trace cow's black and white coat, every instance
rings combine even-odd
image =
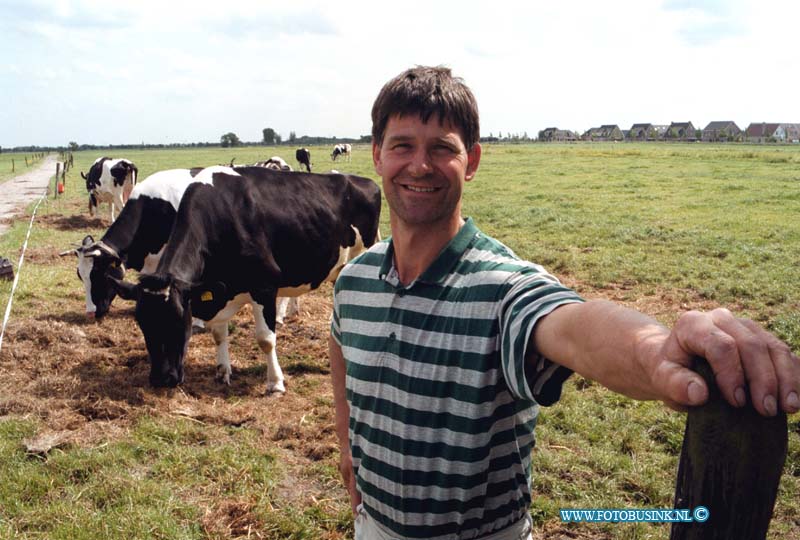
[[[99,242],[94,242],[91,236],[86,236],[79,248],[61,254],[77,254],[78,263],[77,274],[84,284],[87,314],[101,320],[109,310],[117,290],[112,287],[109,278],[122,280],[126,267],[147,273],[155,270],[173,227],[180,201],[187,187],[194,182],[208,181],[209,175],[197,177],[202,168],[161,171],[153,174],[135,187],[128,202],[118,218],[107,231]],[[298,311],[297,299],[280,297],[277,309],[277,321],[282,323],[284,317]],[[217,365],[225,366],[230,365],[226,344],[217,344]],[[230,370],[221,369],[219,374],[224,383],[230,383]],[[195,321],[196,326],[202,326],[201,321]]]
[[[108,283],[107,276],[121,278],[126,267],[145,272],[151,272],[155,270],[163,248],[170,235],[180,201],[188,185],[196,181],[196,176],[203,168],[159,171],[149,176],[134,188],[127,203],[100,241],[95,243],[90,236],[85,237],[81,247],[62,254],[76,253],[78,261],[77,273],[85,288],[87,314],[100,319],[108,312],[116,292]]]
[[[264,167],[275,170],[286,171],[293,171],[292,167],[281,158],[278,156],[274,156],[264,161],[255,162],[254,166]]]
[[[352,146],[348,143],[344,143],[335,145],[331,155],[332,160],[335,161],[340,156],[344,156],[346,161],[351,161]]]
[[[306,148],[301,148],[296,150],[296,159],[301,167],[305,165],[307,172],[311,172],[311,166],[312,168],[311,159],[311,155],[310,151]]]
[[[111,221],[115,221],[115,207],[120,212],[128,199],[137,181],[138,169],[131,161],[124,159],[114,159],[106,157],[100,157],[90,167],[88,174],[80,173],[86,182],[86,188],[89,194],[89,211],[91,216],[95,216],[99,202],[106,202],[110,204]]]
[[[142,275],[138,286],[116,281],[122,295],[137,301],[136,319],[144,335],[151,362],[150,382],[155,386],[175,386],[184,380],[183,362],[191,330],[191,316],[205,320],[218,344],[227,353],[227,322],[244,303],[252,301],[257,323],[256,334],[259,345],[269,358],[267,392],[284,390],[284,379],[277,360],[275,329],[275,300],[278,295],[296,295],[317,288],[324,280],[334,280],[346,262],[356,254],[374,243],[377,237],[381,201],[379,188],[372,180],[351,175],[295,173],[290,177],[283,173],[259,167],[228,169],[214,167],[201,172],[198,177],[201,181],[189,186],[181,202],[173,231],[155,272]],[[229,359],[225,353],[218,367],[230,374]]]

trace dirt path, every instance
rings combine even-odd
[[[50,154],[35,168],[25,173],[8,180],[0,184],[0,235],[4,234],[10,225],[9,220],[23,207],[41,197],[50,180],[55,174],[55,168],[58,157],[54,154]]]

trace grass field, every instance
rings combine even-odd
[[[38,162],[38,158],[35,158],[33,153],[14,153],[4,152],[0,154],[0,183],[17,175],[23,174],[30,169],[26,165],[26,157],[31,167]],[[54,169],[53,174],[56,174]]]
[[[207,334],[192,338],[186,385],[175,391],[154,390],[147,385],[147,357],[129,306],[117,299],[103,328],[83,321],[83,291],[75,276],[74,258],[61,259],[56,254],[89,233],[98,238],[108,225],[108,207],[102,204],[100,218],[88,219],[81,175],[101,153],[75,153],[75,166],[68,174],[66,196],[42,207],[31,237],[7,338],[0,356],[0,376],[5,384],[0,403],[0,538],[347,538],[352,532],[347,502],[339,483],[325,344],[330,288],[314,293],[304,304],[307,315],[279,331],[279,354],[288,378],[288,395],[278,399],[263,397],[264,371],[246,314],[236,319],[233,337],[234,384],[221,390],[213,380],[213,349]],[[610,298],[648,313],[669,325],[684,310],[724,305],[765,325],[800,350],[800,148],[708,145],[552,144],[485,146],[480,172],[465,190],[464,213],[523,257],[543,265],[588,298]],[[558,404],[541,412],[533,461],[535,496],[532,509],[538,536],[545,538],[620,539],[667,539],[670,531],[664,524],[561,524],[558,508],[670,508],[685,417],[656,403],[633,401],[573,376]],[[116,155],[136,162],[142,179],[156,170],[234,162],[241,164],[280,155],[295,167],[292,148],[254,148],[134,151]],[[769,539],[800,538],[800,415],[791,416],[789,451]],[[330,147],[311,147],[314,171],[337,170],[375,177],[368,146],[354,146],[352,163],[330,162]],[[20,220],[0,240],[0,253],[17,263],[28,220]],[[67,441],[45,455],[27,454],[23,441],[52,433]],[[5,308],[11,284],[0,282],[0,309]],[[384,205],[381,234],[388,235],[388,214]]]

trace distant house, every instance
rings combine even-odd
[[[740,128],[732,121],[712,121],[702,130],[702,140],[706,142],[730,142],[739,140],[742,132]]]
[[[751,123],[745,131],[745,138],[746,142],[755,143],[775,142],[775,131],[779,128],[780,124],[776,123],[765,123]]]
[[[624,136],[621,129],[616,125],[604,125],[598,128],[591,128],[584,133],[582,137],[583,140],[598,141],[620,141],[624,139]]]
[[[672,122],[664,134],[664,140],[673,141],[696,141],[696,130],[691,122]]]
[[[651,123],[640,123],[638,124],[633,124],[627,135],[626,139],[632,141],[641,141],[656,140],[658,137],[658,131]]]
[[[778,126],[773,135],[774,138],[779,142],[800,143],[800,124],[794,123],[783,123]]]
[[[562,130],[555,127],[550,127],[539,132],[538,137],[539,141],[544,142],[568,142],[577,141],[579,138],[575,132],[568,130]]]
[[[666,133],[670,126],[664,125],[653,125],[652,127],[655,135],[652,139],[648,138],[648,140],[663,140]]]

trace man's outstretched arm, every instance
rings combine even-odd
[[[687,312],[680,317],[671,330],[646,315],[607,301],[591,301],[586,303],[562,305],[538,322],[529,346],[528,358],[532,358],[536,351],[548,358],[615,391],[636,399],[658,399],[679,410],[706,402],[708,390],[702,378],[688,368],[692,357],[699,356],[706,358],[714,371],[717,383],[725,399],[735,407],[746,404],[745,381],[749,387],[751,400],[759,413],[768,417],[776,414],[779,407],[789,413],[800,411],[800,362],[787,345],[752,321],[734,317],[727,309],[718,309],[708,312]]]

